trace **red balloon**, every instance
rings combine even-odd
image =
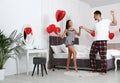
[[[51,31],[49,27],[48,26],[46,30],[50,35]]]
[[[24,30],[26,34],[28,34],[32,33],[32,31],[31,27],[26,27]]]
[[[109,38],[112,40],[114,37],[114,33],[109,32]]]
[[[57,34],[61,32],[61,31],[60,27],[56,27],[54,32],[56,33],[54,34]]]
[[[120,29],[119,27],[119,31],[120,33]]]
[[[91,35],[93,37],[95,37],[95,32],[92,32]]]
[[[55,31],[56,26],[53,24],[52,24],[48,26],[46,30],[49,34]]]
[[[56,21],[59,22],[60,21],[65,17],[66,13],[64,10],[57,10],[56,13]]]
[[[49,25],[49,27],[51,31],[51,32],[55,32],[54,31],[56,27],[54,24],[50,24],[52,25]]]

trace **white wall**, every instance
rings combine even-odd
[[[41,0],[1,0],[0,3],[0,29],[4,30],[4,32],[8,35],[15,29],[16,29],[20,32],[21,32],[23,27],[27,24],[31,25],[32,29],[33,27],[33,32],[35,39],[35,46],[39,46],[41,48],[48,48],[48,36],[46,31],[46,27],[50,24],[52,23],[56,24],[56,25],[61,27],[62,30],[64,30],[65,21],[69,18],[73,21],[74,25],[74,26],[77,30],[79,26],[82,25],[87,24],[85,25],[90,26],[91,23],[89,21],[90,17],[89,19],[90,6],[88,4],[81,2],[78,0]],[[16,74],[16,69],[15,60],[11,59],[9,59],[6,64],[5,66],[6,70],[6,75]],[[66,11],[66,16],[63,20],[62,22],[58,23],[56,22],[55,17],[55,13],[57,9],[62,9]],[[25,63],[26,65],[26,59],[24,55],[23,53],[23,55],[20,59],[20,72],[25,72],[25,67],[26,69]],[[86,36],[84,37],[85,32],[82,32],[82,36],[80,38],[80,42],[81,44],[85,44],[84,40],[85,41],[87,40]],[[32,56],[30,60],[31,60],[30,64],[32,64],[32,58]],[[29,65],[31,66],[31,69],[29,70],[32,70],[33,65]],[[14,65],[11,65],[12,64]]]
[[[101,11],[103,15],[102,14],[103,18],[112,19],[112,17],[110,13],[111,10],[114,10],[116,12],[117,22],[118,20],[118,25],[114,27],[110,27],[110,31],[115,33],[115,38],[114,39],[109,41],[109,43],[120,43],[120,32],[118,30],[120,27],[120,3],[115,4],[109,5],[93,8],[92,11],[93,12],[96,10],[100,10]],[[93,20],[95,19],[91,20],[94,24]]]

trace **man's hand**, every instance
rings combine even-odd
[[[110,11],[112,16],[115,15],[115,11],[112,10]]]
[[[112,26],[116,26],[117,24],[117,20],[115,16],[115,11],[112,10],[110,11],[113,18],[112,22],[109,24]]]

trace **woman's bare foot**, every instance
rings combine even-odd
[[[75,66],[75,71],[78,72],[78,68],[76,67]]]
[[[69,67],[66,67],[66,70],[69,71],[70,71]]]
[[[78,70],[74,70],[77,72],[78,72]]]

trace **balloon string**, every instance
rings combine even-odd
[[[58,41],[59,37],[57,37],[57,43],[58,45]]]

